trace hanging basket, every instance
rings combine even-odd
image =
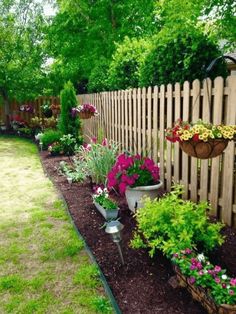
[[[234,305],[229,305],[225,304],[217,305],[207,291],[207,290],[199,286],[195,286],[194,284],[190,284],[186,276],[182,274],[179,268],[175,264],[174,266],[174,270],[177,276],[178,281],[180,286],[183,287],[187,288],[187,289],[191,294],[194,299],[200,302],[205,309],[206,309],[209,314],[236,314],[236,306]]]
[[[94,113],[90,112],[79,112],[79,117],[82,119],[90,119],[93,115],[94,117]]]
[[[195,141],[191,139],[187,141],[183,141],[179,142],[179,144],[182,150],[187,154],[192,157],[195,157],[201,159],[207,159],[216,157],[222,154],[228,144],[228,140],[224,139],[211,139],[206,142],[202,141]]]

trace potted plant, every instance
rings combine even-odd
[[[192,294],[193,298],[200,302],[207,309],[208,313],[231,314],[236,314],[236,278],[232,278],[226,275],[226,270],[217,265],[213,265],[204,254],[197,254],[197,252],[188,248],[172,255],[172,260],[179,284],[183,287],[186,287],[188,291]]]
[[[141,207],[142,205],[141,199],[145,196],[149,196],[152,200],[158,196],[158,190],[162,185],[159,176],[159,166],[155,164],[153,160],[147,157],[141,157],[139,154],[135,155],[131,155],[124,153],[119,155],[115,164],[112,169],[108,174],[108,188],[113,188],[118,189],[121,194],[125,194],[129,208],[131,211],[135,212],[136,209]]]
[[[81,107],[76,108],[78,112],[80,118],[83,119],[88,119],[98,114],[97,110],[95,106],[91,104],[84,104],[80,106]]]
[[[116,219],[118,215],[118,211],[119,209],[117,205],[114,201],[109,198],[108,190],[106,188],[102,189],[101,187],[98,187],[92,197],[93,198],[93,202],[95,206],[102,215],[106,220]]]
[[[182,150],[190,156],[198,158],[203,159],[213,158],[219,156],[224,150],[227,146],[229,141],[235,139],[236,131],[236,125],[214,125],[210,123],[206,123],[201,120],[196,121],[198,122],[192,123],[187,122],[180,120],[177,120],[172,128],[168,128],[166,132],[166,139],[174,143],[178,141]]]

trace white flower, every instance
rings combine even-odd
[[[226,280],[227,279],[227,275],[223,274],[222,277],[223,280]]]
[[[104,193],[104,197],[107,198],[108,198],[108,193]]]
[[[103,190],[99,187],[98,187],[96,192],[99,194],[102,194],[103,192]]]
[[[230,285],[227,285],[226,288],[229,289],[230,289]]]
[[[205,257],[204,254],[198,254],[197,258],[201,263],[201,261],[205,261]]]
[[[105,193],[109,192],[108,191],[107,188],[104,188],[103,191]]]

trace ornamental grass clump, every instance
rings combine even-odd
[[[171,257],[173,253],[181,251],[187,247],[194,248],[200,247],[206,251],[212,250],[217,246],[223,244],[223,238],[220,233],[220,231],[223,225],[220,223],[210,223],[207,213],[209,207],[207,202],[201,202],[197,204],[191,201],[184,201],[179,197],[183,194],[183,190],[181,186],[175,186],[172,192],[159,199],[151,200],[148,198],[144,199],[143,208],[138,209],[136,215],[137,225],[137,229],[131,242],[132,248],[139,248],[144,247],[148,248],[151,256],[155,254],[157,250],[161,250],[167,257]]]
[[[156,185],[159,181],[159,167],[155,164],[153,160],[147,157],[141,157],[139,154],[135,155],[131,155],[124,153],[118,156],[115,164],[112,168],[107,177],[108,179],[108,188],[113,188],[119,190],[120,194],[124,194],[127,187],[128,186],[132,187],[143,186]]]
[[[226,270],[221,268],[219,265],[213,265],[204,254],[198,254],[191,249],[188,248],[177,252],[173,254],[172,258],[172,262],[179,267],[180,270],[183,275],[186,276],[189,284],[198,286],[202,287],[206,289],[208,294],[210,294],[214,300],[218,305],[223,304],[228,304],[232,305],[236,304],[236,278],[231,277],[226,274]]]
[[[193,123],[185,122],[187,121],[177,120],[172,128],[168,128],[166,132],[166,139],[174,143],[176,142],[180,142],[192,140],[196,142],[200,142],[201,141],[206,142],[210,140],[217,139],[233,140],[236,135],[236,125],[215,125],[208,123],[203,122],[202,120],[198,120],[197,122]]]

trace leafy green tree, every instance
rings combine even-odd
[[[109,84],[111,89],[126,89],[134,87],[138,87],[139,79],[139,69],[144,59],[150,45],[148,40],[141,39],[139,40],[135,38],[131,40],[127,36],[122,44],[118,45],[109,68],[109,74],[108,78]]]
[[[145,59],[140,68],[140,86],[158,85],[179,82],[183,83],[186,80],[191,81],[197,78],[202,79],[206,76],[205,69],[213,59],[222,54],[221,52],[217,47],[207,36],[197,29],[192,27],[187,30],[183,29],[179,32],[173,31],[172,33],[166,29],[162,31],[156,36],[152,37],[152,47],[146,55]],[[211,73],[211,77],[215,77],[219,75],[227,76],[227,72],[224,64],[219,64],[217,68],[215,68],[213,73]]]
[[[43,70],[44,58],[42,43],[44,26],[46,22],[42,13],[42,4],[37,1],[25,0],[0,1],[0,96],[3,100],[6,117],[9,113],[9,103],[11,99],[23,100],[33,98],[41,92],[45,78],[45,74]]]
[[[79,135],[79,131],[81,126],[79,118],[77,115],[73,116],[72,112],[72,108],[74,108],[77,106],[77,102],[75,90],[73,85],[69,80],[65,85],[63,90],[61,91],[60,96],[61,111],[58,125],[58,129],[65,135],[70,133],[73,137],[77,139]]]

